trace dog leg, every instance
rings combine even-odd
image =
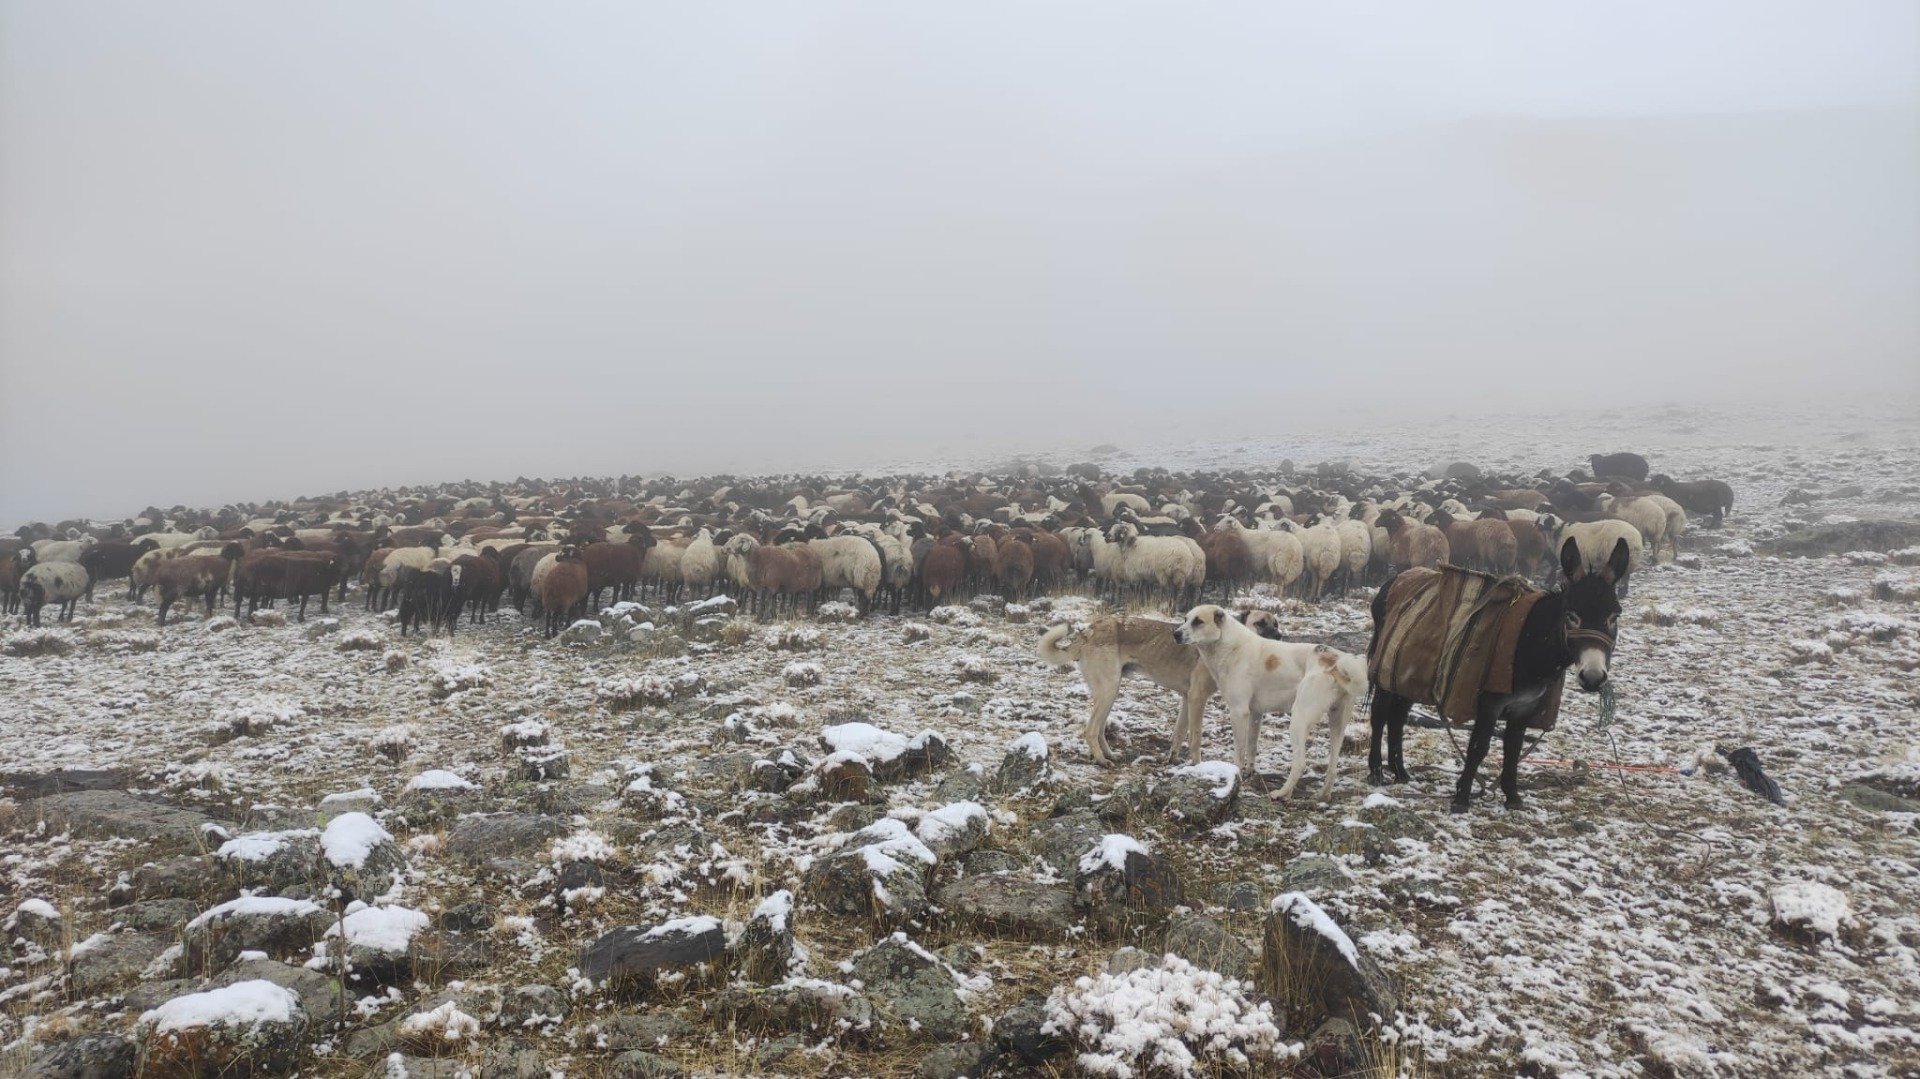
[[[1338,776],[1340,754],[1343,746],[1345,729],[1352,717],[1353,701],[1351,696],[1343,693],[1339,704],[1332,712],[1329,731],[1330,739],[1328,753],[1327,769],[1320,796],[1322,801],[1330,801]]]
[[[1288,779],[1278,793],[1278,797],[1283,800],[1290,798],[1304,772],[1309,726],[1314,718],[1310,702],[1297,701],[1291,717],[1292,753]]]
[[[1106,725],[1109,712],[1117,696],[1117,692],[1107,692],[1104,687],[1095,690],[1094,701],[1084,736],[1095,763],[1105,765],[1112,763],[1106,736]]]

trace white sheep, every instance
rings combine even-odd
[[[718,548],[712,543],[712,530],[702,527],[688,542],[679,558],[678,568],[681,584],[690,594],[697,591],[704,595],[710,594],[719,574],[721,556]]]
[[[1299,541],[1302,553],[1303,591],[1308,597],[1318,599],[1326,584],[1342,565],[1343,545],[1341,537],[1329,521],[1324,519],[1310,527],[1303,526],[1289,518],[1281,518],[1274,523],[1278,531],[1292,535]]]
[[[87,591],[90,581],[87,571],[76,562],[68,561],[36,562],[23,573],[19,585],[24,613],[30,626],[39,627],[41,607],[50,602],[60,607],[60,621],[71,621],[75,603]]]
[[[1558,518],[1549,515],[1541,520],[1552,536],[1554,549],[1558,550],[1567,538],[1574,538],[1588,572],[1595,572],[1608,561],[1618,540],[1626,539],[1629,553],[1629,570],[1616,583],[1616,590],[1622,598],[1628,594],[1628,586],[1632,573],[1638,569],[1643,557],[1640,531],[1631,523],[1617,519],[1611,519],[1562,525]]]
[[[56,562],[71,563],[78,563],[85,552],[97,542],[89,536],[81,539],[67,540],[48,539],[35,541],[31,546],[37,563],[43,564]]]
[[[866,537],[857,535],[836,535],[807,541],[807,545],[820,559],[822,587],[832,594],[843,588],[851,588],[859,596],[861,612],[868,612],[882,579],[883,565],[879,551]]]
[[[1177,601],[1184,595],[1191,596],[1204,583],[1205,559],[1197,544],[1187,537],[1142,536],[1132,523],[1122,522],[1113,526],[1104,542],[1094,544],[1096,572],[1119,588],[1165,592]]]
[[[1365,575],[1373,559],[1374,530],[1367,522],[1350,518],[1342,518],[1333,526],[1341,539],[1341,562],[1339,570],[1340,591],[1343,596],[1346,590]]]
[[[1599,509],[1610,517],[1630,523],[1638,532],[1655,562],[1665,541],[1668,518],[1665,508],[1648,498],[1640,497],[1621,499],[1609,493],[1602,493],[1598,498]]]
[[[1236,518],[1227,516],[1216,526],[1236,534],[1247,548],[1255,576],[1271,583],[1283,591],[1301,576],[1304,570],[1304,552],[1298,539],[1287,532],[1264,529],[1249,529]]]

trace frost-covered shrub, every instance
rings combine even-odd
[[[930,639],[932,635],[931,628],[924,623],[914,622],[908,622],[903,626],[902,635],[903,642],[909,644]]]
[[[339,652],[370,651],[380,650],[385,647],[386,637],[374,629],[361,627],[343,632],[337,637],[335,647]]]
[[[1888,572],[1878,576],[1872,581],[1873,597],[1884,601],[1912,603],[1920,601],[1920,576]]]
[[[284,612],[276,609],[266,609],[253,612],[249,617],[249,622],[254,625],[268,627],[282,627],[287,625],[288,621]]]
[[[1811,880],[1791,880],[1776,886],[1768,893],[1774,922],[1783,928],[1818,938],[1835,936],[1843,926],[1852,925],[1853,917],[1847,895],[1828,885]]]
[[[89,639],[89,643],[103,650],[118,653],[146,653],[156,651],[160,644],[160,638],[158,634],[148,631],[113,631],[94,634]]]
[[[1015,624],[1024,624],[1030,621],[1033,612],[1031,606],[1009,603],[1004,609],[1003,614],[1007,622]]]
[[[503,748],[510,751],[522,747],[544,745],[550,740],[552,727],[546,721],[538,719],[527,719],[502,726],[500,732]]]
[[[306,712],[304,706],[280,696],[264,694],[247,698],[231,707],[217,711],[214,716],[215,723],[237,735],[259,736],[282,724],[296,719]]]
[[[973,654],[963,654],[952,659],[955,669],[962,681],[982,683],[990,683],[996,681],[999,675],[984,658]]]
[[[1831,664],[1834,660],[1834,649],[1825,642],[1806,639],[1789,640],[1789,646],[1792,662],[1800,664],[1815,663]]]
[[[717,632],[717,639],[724,647],[737,648],[756,638],[757,627],[749,621],[735,619],[725,622]]]
[[[823,677],[823,669],[819,664],[810,662],[794,662],[786,665],[782,672],[783,679],[788,686],[796,688],[805,688],[819,685]]]
[[[1712,609],[1696,607],[1681,608],[1670,604],[1660,603],[1643,608],[1641,615],[1642,621],[1657,626],[1667,627],[1682,624],[1710,627],[1716,624],[1718,616]]]
[[[435,698],[445,698],[457,693],[486,687],[492,683],[492,670],[483,664],[449,662],[440,664],[431,675],[429,682],[430,691]]]
[[[676,697],[673,681],[657,675],[617,675],[604,678],[595,683],[594,696],[614,711],[623,711],[652,706],[657,707],[671,703]]]
[[[1862,589],[1850,586],[1832,586],[1821,592],[1821,600],[1825,605],[1833,607],[1855,607],[1864,602],[1866,595]]]
[[[1087,1074],[1129,1079],[1139,1076],[1194,1076],[1224,1074],[1271,1074],[1280,1062],[1299,1055],[1301,1046],[1284,1043],[1270,1003],[1257,1001],[1251,984],[1197,967],[1170,953],[1156,965],[1080,978],[1071,985],[1057,988],[1048,1000],[1045,1030],[1069,1040],[1078,1050],[1077,1063]]]
[[[229,615],[221,614],[205,620],[202,624],[202,628],[205,632],[214,633],[223,632],[237,628],[239,624],[235,618]]]
[[[410,659],[404,650],[396,649],[390,649],[383,655],[383,667],[390,673],[396,673],[406,668]]]
[[[1851,551],[1842,555],[1843,559],[1850,564],[1874,566],[1887,564],[1888,556],[1880,551]]]
[[[855,606],[841,601],[829,601],[818,606],[815,616],[818,621],[833,623],[850,623],[858,620],[859,612]]]
[[[370,741],[371,748],[379,754],[396,763],[406,758],[417,744],[418,730],[413,725],[403,723],[386,727],[375,733]]]
[[[1920,566],[1920,546],[1897,549],[1889,553],[1888,558],[1892,564],[1907,566]]]
[[[932,609],[927,613],[928,620],[937,624],[967,627],[982,625],[979,614],[966,608],[954,605],[943,605]]]
[[[768,628],[765,635],[765,642],[768,648],[778,651],[809,651],[821,648],[825,642],[825,634],[815,626],[793,623]]]
[[[73,635],[67,631],[54,629],[29,629],[9,634],[4,640],[4,650],[7,655],[23,658],[50,655],[67,655],[73,651],[75,641]]]

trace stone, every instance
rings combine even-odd
[[[1162,957],[1132,946],[1120,948],[1109,956],[1105,966],[1108,973],[1118,975],[1141,969],[1156,968],[1161,965]]]
[[[1300,1063],[1326,1079],[1335,1079],[1364,1073],[1369,1058],[1354,1025],[1343,1017],[1329,1017],[1313,1030],[1306,1040]]]
[[[649,1049],[696,1036],[700,1029],[676,1011],[655,1010],[643,1014],[611,1016],[600,1020],[601,1031],[607,1042],[607,1049],[615,1053],[636,1049]]]
[[[924,1056],[915,1074],[921,1079],[982,1079],[991,1065],[994,1053],[987,1047],[973,1042],[959,1042],[936,1047]]]
[[[802,1050],[806,1044],[805,1040],[797,1035],[785,1035],[771,1040],[760,1047],[755,1054],[755,1063],[764,1070],[770,1070]]]
[[[174,935],[203,909],[200,904],[188,899],[155,899],[133,903],[118,910],[115,915],[116,922],[138,932]]]
[[[738,962],[742,974],[748,981],[758,984],[771,984],[788,976],[795,963],[795,943],[792,928],[794,906],[792,893],[783,889],[774,893],[758,904],[742,932],[736,947]]]
[[[969,767],[951,770],[941,781],[934,791],[934,798],[943,803],[966,801],[980,801],[985,795],[985,784],[978,773]]]
[[[1223,883],[1215,886],[1211,893],[1212,901],[1231,912],[1248,912],[1261,909],[1263,892],[1257,883],[1243,880]]]
[[[1816,526],[1761,542],[1756,546],[1762,554],[1815,557],[1858,551],[1887,551],[1920,545],[1920,521],[1884,520],[1859,520]]]
[[[1198,768],[1217,770],[1194,773],[1181,768],[1157,784],[1151,793],[1151,804],[1173,822],[1192,827],[1211,827],[1233,818],[1240,797],[1241,785],[1238,770],[1214,761]]]
[[[143,1079],[199,1079],[204,1076],[273,1074],[288,1071],[304,1051],[309,1019],[292,992],[260,982],[247,982],[174,998],[140,1021],[139,1073]],[[174,1017],[204,1010],[218,1011],[223,1001],[256,998],[263,995],[284,994],[280,1013],[243,1021],[224,1020],[211,1023],[175,1022]]]
[[[1125,853],[1120,865],[1103,863],[1087,871],[1078,872],[1074,879],[1078,903],[1089,911],[1091,923],[1103,934],[1113,936],[1160,921],[1172,908],[1183,904],[1184,894],[1182,884],[1171,862],[1162,855],[1132,850]]]
[[[853,961],[853,973],[863,984],[864,990],[878,1002],[883,1019],[911,1029],[916,1035],[940,1042],[957,1040],[972,1028],[971,1018],[958,995],[953,972],[899,932],[857,956]]]
[[[969,876],[974,876],[1015,871],[1019,869],[1022,863],[1018,858],[1006,852],[998,850],[976,850],[966,855],[961,862],[964,873]]]
[[[1836,797],[1864,810],[1875,812],[1884,812],[1920,814],[1920,801],[1898,796],[1861,783],[1847,783],[1836,792]]]
[[[1321,855],[1300,855],[1289,861],[1282,872],[1281,891],[1303,892],[1312,895],[1338,891],[1351,885],[1354,879],[1337,860]]]
[[[139,979],[148,966],[166,950],[168,944],[158,937],[140,933],[118,933],[82,949],[77,944],[68,966],[70,985],[75,994],[82,997],[102,996]]]
[[[1397,993],[1390,979],[1313,900],[1301,893],[1288,892],[1275,899],[1264,923],[1259,984],[1262,990],[1282,1002],[1290,1013],[1345,1018],[1362,1027],[1370,1023],[1369,1015],[1392,1016],[1398,1008]]]
[[[1047,1030],[1048,1014],[1044,997],[1029,997],[1014,1006],[995,1020],[992,1028],[994,1046],[1004,1054],[1009,1054],[1028,1065],[1038,1066],[1066,1052],[1069,1046],[1063,1039]]]
[[[1027,842],[1030,852],[1051,868],[1056,875],[1070,880],[1077,874],[1079,859],[1107,830],[1092,813],[1076,812],[1038,822],[1031,828]]]
[[[1422,840],[1430,839],[1435,833],[1435,827],[1424,815],[1396,801],[1385,800],[1362,806],[1357,814],[1358,819],[1373,826],[1388,840],[1407,838]]]
[[[973,802],[961,802],[946,805],[922,815],[915,826],[915,834],[944,863],[976,849],[986,838],[989,828],[989,818],[983,806]]]
[[[516,1030],[530,1030],[559,1023],[570,1014],[571,1005],[565,993],[551,986],[540,984],[518,986],[503,993],[499,1021],[502,1026]]]
[[[340,1003],[339,981],[330,973],[268,959],[255,959],[236,962],[209,983],[213,986],[224,986],[251,980],[264,980],[292,991],[299,997],[301,1008],[316,1022],[331,1022]]]
[[[324,880],[320,857],[320,830],[308,828],[289,831],[246,833],[224,843],[216,852],[215,858],[241,888],[255,894],[283,895],[293,893],[311,896],[314,886]]]
[[[455,825],[447,839],[447,851],[470,862],[483,862],[506,855],[525,855],[543,852],[553,840],[571,831],[571,826],[565,821],[545,814],[509,813],[463,817]]]
[[[306,901],[249,899],[218,906],[195,918],[183,931],[182,941],[189,972],[216,972],[225,968],[243,951],[261,951],[272,957],[297,957],[304,960],[336,919],[330,912]]]
[[[1043,736],[1031,732],[1015,740],[1004,755],[991,785],[994,791],[1009,794],[1025,793],[1051,780],[1050,751]]]
[[[829,801],[842,802],[866,802],[873,794],[875,777],[871,765],[864,759],[834,755],[824,759],[815,766],[814,772],[821,797]]]
[[[1360,856],[1368,865],[1376,865],[1399,853],[1399,848],[1384,832],[1370,824],[1356,822],[1352,824],[1343,823],[1324,826],[1307,841],[1308,849],[1327,854]]]
[[[1058,939],[1066,935],[1077,920],[1072,889],[1062,884],[1046,884],[1005,874],[967,875],[941,886],[934,899],[953,918],[974,929],[1002,935],[1032,939]]]
[[[228,886],[226,877],[211,860],[195,855],[181,855],[144,864],[134,870],[131,879],[133,894],[138,899],[172,899],[203,900],[225,891]]]
[[[138,1047],[135,1042],[117,1034],[95,1033],[80,1036],[49,1047],[36,1056],[23,1075],[23,1079],[131,1079],[135,1075]]]
[[[479,1079],[549,1079],[551,1072],[545,1061],[536,1049],[525,1045],[496,1043],[488,1047],[479,1072]]]
[[[204,826],[218,823],[203,813],[167,803],[139,798],[118,790],[80,790],[49,795],[32,802],[32,806],[46,822],[50,833],[69,831],[80,836],[136,840],[146,852],[159,853],[198,849]]]
[[[676,920],[656,927],[628,926],[605,933],[583,951],[578,966],[582,977],[595,982],[604,982],[623,992],[644,994],[654,989],[661,974],[685,974],[697,979],[724,972],[727,942],[725,929],[719,920],[708,916]]]
[[[633,1050],[618,1055],[612,1062],[609,1074],[612,1079],[677,1079],[688,1074],[681,1066],[666,1058],[642,1050]]]
[[[1168,918],[1163,947],[1164,952],[1175,954],[1196,966],[1239,979],[1249,978],[1257,955],[1220,923],[1203,915],[1188,913],[1176,913]]]

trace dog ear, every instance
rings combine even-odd
[[[1214,621],[1216,625],[1224,624],[1226,612],[1222,609],[1216,608],[1214,612]]]

